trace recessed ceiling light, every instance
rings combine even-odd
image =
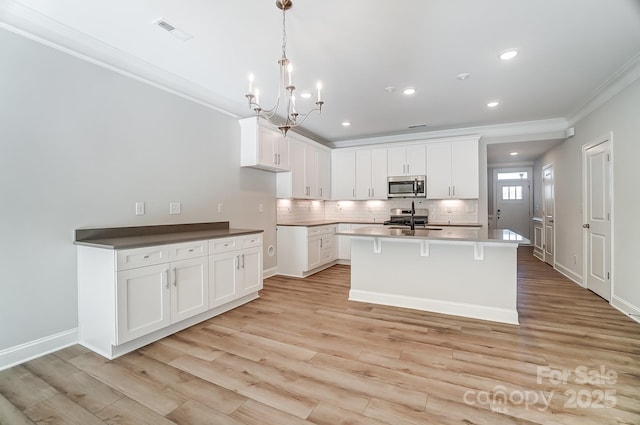
[[[500,103],[497,101],[492,101],[488,103],[487,102],[487,107],[492,108],[493,108],[497,107]]]
[[[406,95],[412,95],[416,93],[416,89],[411,87],[404,89],[403,92]]]
[[[304,92],[300,94],[300,98],[301,97],[306,99],[311,97],[313,95],[309,92]]]
[[[347,121],[343,121],[342,124],[342,126],[347,127],[349,127],[351,124],[351,122]]]
[[[519,53],[517,49],[510,49],[502,52],[499,56],[500,60],[507,61],[515,58],[518,54]]]
[[[518,154],[518,152],[510,152],[510,155],[513,156],[517,156]]]
[[[456,78],[460,80],[465,80],[469,78],[470,77],[470,73],[461,73],[457,75]]]

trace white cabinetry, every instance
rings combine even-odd
[[[355,166],[356,162],[355,157],[356,154],[354,150],[334,150],[331,152],[332,158],[332,169],[331,173],[332,187],[332,199],[337,200],[352,200],[356,199],[356,170]]]
[[[208,243],[211,254],[209,258],[209,266],[211,277],[209,284],[209,304],[210,308],[219,306],[252,292],[262,289],[262,238],[260,235],[212,240]]]
[[[445,142],[431,143],[427,145],[427,199],[477,199],[479,195],[479,170],[478,137],[473,139]]]
[[[241,305],[257,297],[257,291],[262,288],[262,237],[259,233],[226,238],[160,245],[140,248],[117,250],[78,245],[78,294],[79,340],[81,344],[110,359],[126,353],[177,331]]]
[[[413,145],[393,147],[388,148],[387,175],[389,176],[425,175],[427,167],[426,164],[426,159],[425,144],[417,144]]]
[[[289,149],[289,140],[283,137],[280,131],[271,127],[262,121],[254,117],[239,120],[241,128],[241,166],[245,167],[249,167],[278,172],[290,170]]]
[[[278,273],[290,276],[305,277],[333,264],[337,256],[337,247],[335,239],[336,225],[326,225],[309,227],[303,226],[278,226]]]
[[[362,149],[355,152],[356,190],[356,199],[360,200],[375,199],[387,199],[387,149]]]
[[[313,199],[330,199],[330,174],[331,170],[330,159],[330,153],[328,148],[321,147],[315,143],[298,135],[290,135],[291,139],[291,150],[292,154],[291,173],[280,173],[277,177],[277,197],[282,198]]]

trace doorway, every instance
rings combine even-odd
[[[531,187],[531,181],[532,169],[529,167],[521,167],[523,168],[494,169],[494,208],[496,220],[496,228],[509,229],[523,236],[530,240],[531,219],[533,201]]]
[[[553,267],[555,267],[555,261],[554,257],[555,247],[555,227],[554,223],[555,211],[554,169],[553,164],[547,164],[542,170],[543,198],[543,218],[544,240],[543,249],[544,257],[544,261]]]
[[[596,143],[583,148],[584,191],[583,195],[584,215],[585,267],[584,274],[586,287],[609,302],[611,299],[611,278],[610,274],[611,256],[611,199],[612,195],[611,186],[611,171],[610,136]]]

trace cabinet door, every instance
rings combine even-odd
[[[270,166],[277,166],[276,147],[278,134],[274,130],[264,127],[258,126],[258,160],[259,164]]]
[[[367,149],[365,150],[357,150],[355,155],[356,187],[356,199],[361,200],[371,199],[371,191],[372,187],[371,180],[372,175],[371,160],[371,150]]]
[[[307,198],[315,199],[319,199],[318,172],[318,150],[308,145],[305,145],[305,193]]]
[[[162,264],[117,272],[116,291],[116,308],[117,326],[116,345],[135,339],[170,325],[170,293],[168,277],[169,271],[169,264]]]
[[[305,180],[306,176],[305,167],[306,167],[305,144],[295,140],[291,141],[292,163],[291,161],[292,194],[293,198],[307,198],[307,185]]]
[[[372,196],[373,199],[387,199],[388,194],[387,193],[388,189],[387,182],[387,149],[373,149],[371,152],[371,166],[372,174],[371,178]]]
[[[426,151],[427,159],[427,191],[426,195],[427,199],[443,199],[450,198],[451,194],[451,147],[449,143],[434,143],[427,145]]]
[[[318,150],[317,154],[318,158],[317,165],[318,163],[318,198],[323,200],[327,200],[331,199],[331,157],[329,151],[322,150]]]
[[[387,149],[388,158],[387,167],[387,172],[388,176],[400,176],[407,175],[406,170],[406,147],[393,147]]]
[[[426,145],[411,145],[406,147],[406,159],[407,165],[406,167],[407,175],[426,175]]]
[[[355,186],[356,182],[355,169],[355,151],[342,151],[339,150],[332,152],[332,171],[331,175],[332,183],[332,199],[337,200],[351,200],[355,199]]]
[[[462,142],[453,142],[451,145],[451,175],[452,197],[459,199],[475,199],[479,198],[479,162],[478,145],[476,141],[464,141]]]
[[[209,308],[213,308],[222,305],[239,297],[239,289],[238,276],[240,263],[238,256],[238,251],[232,251],[213,255],[209,257]]]
[[[307,266],[305,271],[309,271],[321,265],[321,249],[320,247],[322,236],[316,236],[308,238],[307,261]]]
[[[239,254],[241,263],[240,270],[242,276],[240,280],[242,284],[242,295],[246,295],[262,289],[263,285],[262,272],[262,247],[257,247],[244,250]]]
[[[185,319],[205,311],[209,308],[208,287],[208,260],[206,256],[198,258],[176,262],[171,264],[171,271],[170,275],[172,280],[171,285],[171,322],[174,323]]]
[[[290,145],[289,140],[278,133],[275,146],[277,163],[279,168],[283,170],[290,170]]]

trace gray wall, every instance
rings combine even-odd
[[[236,119],[154,87],[0,29],[0,50],[3,54],[0,74],[0,196],[2,207],[0,225],[0,292],[0,350],[77,327],[76,253],[73,241],[75,228],[163,224],[229,220],[233,227],[265,229],[265,246],[275,243],[275,174],[239,167],[239,128]],[[182,214],[169,216],[169,202],[182,202]],[[146,202],[146,216],[134,216],[135,201]],[[276,258],[264,256],[264,268],[276,267]],[[223,213],[217,213],[217,203],[223,203]],[[265,213],[258,213],[259,203],[264,204]]]
[[[556,262],[581,279],[583,278],[582,179],[582,146],[593,143],[612,132],[613,136],[612,158],[613,162],[613,191],[614,195],[613,214],[613,304],[628,312],[635,310],[635,314],[640,313],[640,280],[638,270],[640,231],[638,224],[638,211],[640,207],[640,191],[637,186],[640,179],[640,119],[640,80],[637,80],[602,106],[575,124],[575,135],[548,152],[536,161],[534,171],[537,183],[541,182],[540,175],[543,165],[554,163],[556,206]],[[536,184],[535,204],[542,204],[541,184]],[[577,255],[578,262],[573,264],[573,255]]]

